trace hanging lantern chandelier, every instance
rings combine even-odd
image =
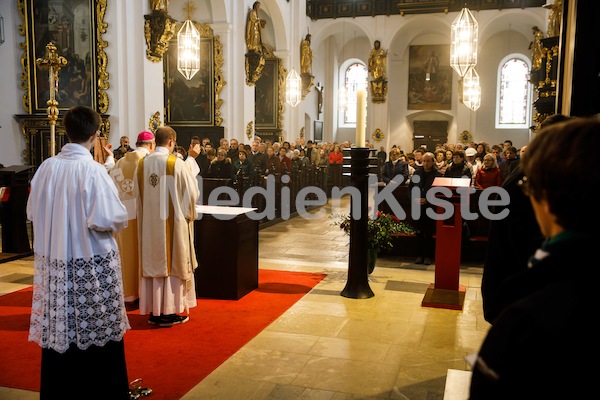
[[[190,18],[191,8],[189,1],[188,2],[187,11],[188,17],[179,31],[177,37],[178,54],[177,65],[178,71],[184,76],[186,80],[191,80],[194,75],[200,70],[200,34],[199,32]]]
[[[476,68],[470,68],[466,74],[463,79],[463,86],[462,101],[467,107],[473,111],[476,111],[480,107],[481,103],[481,89],[479,81],[479,76],[475,69]]]
[[[291,71],[286,78],[286,101],[290,106],[295,107],[300,103],[301,99],[301,79],[298,73],[297,73],[293,67]]]
[[[474,67],[477,63],[478,26],[477,22],[469,9],[465,6],[451,25],[451,38],[450,61],[451,67],[455,69],[461,77],[464,77],[468,70]]]

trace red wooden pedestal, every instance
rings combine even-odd
[[[436,178],[432,187],[446,187],[452,191],[452,198],[437,196],[453,203],[453,214],[449,219],[436,221],[435,281],[427,290],[421,306],[462,310],[465,296],[466,288],[459,285],[459,280],[461,253],[462,225],[462,216],[460,210],[460,196],[455,189],[462,187],[469,188],[471,180],[467,178]],[[443,213],[443,209],[439,206],[438,213]]]

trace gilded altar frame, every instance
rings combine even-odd
[[[263,54],[265,58],[265,64],[261,76],[255,84],[255,126],[258,133],[278,135],[283,127],[283,114],[285,110],[285,81],[287,73],[280,58],[277,57],[270,51],[266,48]]]
[[[171,40],[167,51],[164,55],[163,63],[165,80],[164,84],[165,124],[179,126],[221,126],[223,121],[220,109],[223,103],[220,94],[226,83],[223,76],[222,69],[224,63],[223,54],[223,48],[219,35],[215,36],[209,24],[194,23],[200,34],[200,69],[188,82],[177,69],[177,38]],[[178,22],[174,31],[181,29],[182,23]]]
[[[25,37],[25,41],[19,45],[23,51],[20,62],[22,67],[21,87],[25,92],[22,98],[22,105],[27,114],[45,114],[48,100],[48,73],[37,68],[35,60],[45,56],[45,46],[51,41],[55,43],[58,49],[58,54],[66,58],[69,64],[59,71],[59,90],[56,97],[59,110],[65,110],[76,105],[86,105],[105,115],[108,109],[109,101],[106,91],[109,87],[107,67],[108,60],[104,49],[108,44],[103,38],[107,25],[104,20],[108,0],[78,0],[54,4],[49,0],[17,0],[17,6],[22,22],[19,28],[20,35]]]

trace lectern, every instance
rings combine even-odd
[[[465,191],[469,190],[471,179],[467,178],[443,178],[439,177],[434,180],[432,188],[445,187],[451,190],[452,195],[449,199],[440,194],[436,194],[437,197],[451,203],[453,207],[452,215],[449,219],[436,221],[435,281],[427,290],[421,306],[462,310],[466,288],[459,285],[460,264],[461,256],[462,220],[460,205],[461,200],[468,201],[469,196],[460,196],[458,189],[463,187]],[[438,207],[438,214],[442,214],[444,210]]]
[[[250,218],[247,214],[257,209],[251,208],[216,206],[203,206],[197,205],[195,209],[199,212],[199,217],[194,224],[195,247],[198,266],[195,272],[196,293],[198,297],[232,300],[238,300],[258,287],[258,221]]]
[[[26,216],[26,207],[29,191],[29,183],[33,175],[34,166],[12,166],[0,169],[0,187],[5,187],[2,203],[2,254],[11,253],[17,254],[30,253],[31,249],[27,231]]]

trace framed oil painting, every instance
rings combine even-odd
[[[255,123],[257,129],[274,129],[278,128],[277,120],[278,114],[279,82],[279,59],[275,58],[267,58],[261,76],[255,83]]]
[[[67,59],[67,65],[59,71],[58,89],[56,96],[59,110],[65,110],[76,105],[83,105],[91,107],[104,114],[108,108],[108,97],[105,91],[108,87],[107,58],[104,48],[108,44],[101,38],[106,29],[104,21],[107,0],[73,0],[68,2],[52,0],[24,0],[18,2],[19,11],[24,21],[24,30],[20,33],[26,36],[23,59],[25,59],[22,81],[26,91],[23,97],[23,107],[29,114],[45,113],[49,96],[49,70],[38,69],[35,60],[46,57],[46,45],[52,41],[57,49],[57,54]]]
[[[409,47],[409,74],[408,97],[408,110],[447,110],[451,109],[452,87],[452,69],[449,64],[450,55],[449,57],[450,45],[418,45]]]
[[[323,121],[314,121],[314,129],[313,133],[314,139],[315,142],[319,142],[323,141]]]
[[[166,124],[174,125],[215,126],[215,99],[213,95],[214,91],[214,49],[212,36],[203,35],[201,29],[200,50],[200,70],[193,76],[191,80],[187,80],[177,69],[177,42],[176,37],[170,42],[168,51],[164,55],[165,76],[167,80],[165,88]]]

